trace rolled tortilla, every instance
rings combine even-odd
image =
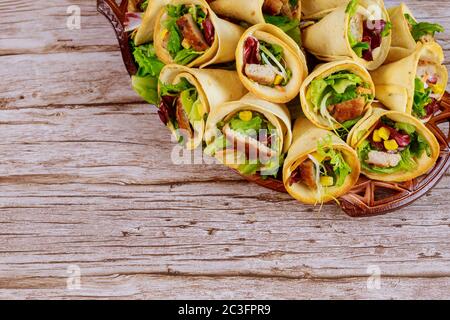
[[[448,79],[448,75],[446,67],[442,64],[444,61],[444,54],[442,48],[435,42],[424,43],[420,43],[412,54],[405,58],[400,60],[383,66],[376,70],[371,72],[371,75],[376,87],[376,98],[390,110],[412,114],[414,100],[415,84],[415,79],[418,71],[419,61],[424,61],[435,65],[438,76],[438,81],[435,87],[437,91],[437,100],[440,100],[445,92]]]
[[[302,117],[296,120],[294,127],[293,138],[293,142],[283,167],[283,182],[288,193],[296,199],[306,204],[315,204],[328,202],[336,199],[342,195],[346,194],[355,184],[358,180],[360,173],[360,166],[356,152],[336,135],[326,130],[314,126],[310,121]],[[316,154],[319,148],[319,145],[324,143],[328,141],[327,145],[331,146],[333,150],[339,152],[352,171],[346,177],[341,186],[319,187],[315,189],[308,187],[305,183],[299,182],[291,183],[291,176],[303,162],[309,159],[309,156]]]
[[[264,16],[263,8],[265,0],[251,0],[241,1],[219,0],[214,0],[210,5],[215,12],[220,16],[226,17],[241,21],[244,21],[250,24],[257,24],[266,22]],[[298,1],[297,9],[294,14],[294,18],[300,20],[301,16],[301,0]]]
[[[247,89],[258,97],[262,99],[276,103],[287,103],[296,97],[300,89],[301,85],[308,73],[305,56],[296,43],[278,27],[268,24],[257,24],[246,31],[239,42],[236,51],[236,66],[238,74],[242,82]],[[279,85],[275,86],[270,86],[258,83],[248,78],[244,70],[245,66],[244,59],[244,46],[248,37],[253,37],[260,41],[281,46],[283,49],[283,58],[286,63],[286,68],[292,72],[292,76],[288,83],[284,86]]]
[[[219,107],[212,110],[209,116],[206,124],[205,139],[207,146],[204,152],[215,157],[224,164],[234,169],[239,170],[240,165],[247,163],[249,160],[249,154],[253,155],[252,161],[257,160],[263,163],[257,171],[264,175],[264,170],[270,171],[270,175],[275,175],[278,171],[283,155],[287,152],[292,141],[291,120],[290,114],[285,105],[268,102],[260,99],[250,92],[238,101],[230,102],[223,104]],[[243,141],[242,135],[236,135],[230,139],[229,130],[231,120],[242,112],[250,112],[254,114],[256,113],[262,115],[266,121],[274,127],[274,132],[268,132],[268,134],[275,134],[275,138],[272,137],[270,151],[262,145],[261,140],[251,139],[245,136]],[[231,144],[226,148],[217,146],[218,141],[224,138]],[[270,162],[276,162],[275,167],[269,165]],[[252,152],[254,148],[258,148],[258,152]],[[261,135],[261,131],[255,133]],[[263,167],[270,166],[266,169]],[[266,154],[270,153],[269,157]]]
[[[207,11],[215,30],[215,34],[214,41],[210,47],[201,55],[186,65],[189,67],[199,67],[203,68],[213,64],[216,64],[234,61],[235,57],[235,52],[237,44],[244,31],[244,29],[237,25],[217,17],[205,0],[173,0],[170,5],[187,5],[192,4],[201,6]],[[168,64],[174,63],[174,60],[164,46],[164,38],[166,35],[164,23],[167,19],[166,7],[160,10],[155,22],[154,45],[157,56],[163,63]]]
[[[417,22],[411,10],[403,2],[399,6],[393,7],[388,9],[392,24],[392,42],[390,51],[385,63],[389,63],[397,61],[411,55],[416,49],[418,42],[426,43],[435,41],[434,34],[436,32],[442,32],[443,30],[442,26],[434,24]],[[413,35],[416,31],[417,34],[419,30],[421,36],[419,39],[415,39]],[[412,25],[413,22],[407,20],[406,15],[409,15],[416,25]],[[425,32],[428,30],[429,33]]]
[[[313,19],[318,19],[323,17],[338,7],[348,4],[349,0],[302,0],[302,18],[306,20]]]
[[[247,91],[241,83],[235,71],[204,69],[194,69],[178,65],[171,64],[164,67],[161,72],[159,79],[159,92],[161,95],[161,84],[177,84],[184,78],[197,90],[199,98],[201,102],[201,109],[199,112],[201,116],[201,120],[190,124],[194,130],[194,136],[187,135],[185,131],[183,134],[184,140],[187,149],[191,150],[201,146],[203,140],[206,121],[206,116],[212,111],[225,102],[236,100],[245,95]],[[171,119],[167,125],[174,135],[178,138],[182,132],[177,132],[177,128],[181,127],[176,123],[176,119]]]
[[[316,23],[304,29],[302,35],[304,47],[313,54],[320,60],[329,61],[351,59],[362,65],[369,70],[375,70],[384,62],[389,52],[391,41],[391,36],[390,34],[382,38],[381,45],[379,48],[373,50],[373,61],[368,61],[358,56],[352,48],[349,38],[350,20],[350,16],[347,12],[347,5],[346,4],[337,8]],[[382,1],[374,0],[358,0],[360,10],[357,12],[362,12],[368,14],[371,20],[383,20],[389,23],[389,16]],[[373,8],[379,8],[377,11]]]
[[[373,96],[375,95],[375,85],[374,85],[370,75],[364,67],[353,61],[347,59],[347,60],[332,62],[318,66],[307,78],[302,85],[300,92],[301,105],[305,115],[312,123],[321,128],[328,130],[336,130],[342,127],[340,123],[333,119],[331,124],[325,117],[321,115],[319,111],[314,111],[314,106],[308,98],[307,95],[309,89],[312,82],[317,79],[324,79],[333,74],[340,72],[347,71],[360,77],[367,86]],[[371,100],[369,100],[364,107],[362,115],[366,114],[371,109]]]
[[[405,182],[416,178],[428,172],[435,164],[439,156],[440,148],[438,141],[431,131],[421,122],[415,118],[407,114],[400,112],[387,110],[379,108],[374,108],[372,114],[367,118],[360,121],[355,127],[355,129],[348,141],[353,148],[358,151],[361,146],[368,140],[373,139],[372,136],[381,118],[385,117],[396,123],[402,123],[413,126],[419,135],[429,144],[430,156],[424,151],[419,159],[414,158],[416,165],[414,169],[402,170],[395,172],[384,173],[376,172],[372,172],[365,167],[367,166],[361,163],[361,172],[370,179],[388,182]],[[360,161],[364,161],[362,158]]]
[[[143,16],[141,25],[138,29],[135,36],[134,41],[137,46],[148,43],[152,41],[154,36],[156,18],[157,18],[158,14],[163,7],[170,4],[171,0],[149,0],[147,8]]]
[[[405,4],[403,2],[398,6],[387,9],[391,20],[392,26],[392,38],[391,47],[387,58],[385,62],[386,64],[397,61],[406,57],[410,55],[415,51],[417,44],[413,37],[409,28],[409,24],[405,17],[405,14],[409,14],[414,18],[413,14]]]

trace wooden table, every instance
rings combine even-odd
[[[237,175],[219,165],[173,165],[170,159],[174,145],[152,108],[146,104],[132,91],[112,29],[104,17],[97,14],[94,0],[64,0],[20,1],[3,0],[0,5],[0,156],[0,298],[274,298],[292,299],[311,298],[450,298],[450,177],[446,176],[432,192],[409,208],[383,217],[355,220],[346,216],[334,206],[325,206],[322,211],[297,203],[288,196],[248,184]],[[450,1],[409,1],[418,18],[442,22],[450,32]],[[74,4],[81,6],[81,30],[70,30],[66,27],[67,7]],[[450,58],[449,32],[439,37]],[[379,271],[381,275],[380,290],[375,284],[369,277]]]

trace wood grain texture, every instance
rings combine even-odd
[[[142,103],[132,90],[112,30],[105,19],[95,12],[95,1],[45,0],[47,6],[33,2],[5,0],[0,5],[0,124],[0,298],[70,299],[93,298],[266,298],[303,299],[332,298],[389,299],[412,298],[450,298],[450,256],[449,175],[428,195],[409,208],[383,217],[355,220],[344,215],[334,206],[325,206],[321,210],[300,204],[285,195],[248,184],[235,174],[215,164],[175,165],[170,160],[175,148],[152,108]],[[441,22],[450,31],[450,1],[408,1],[418,18]],[[80,4],[82,12],[82,30],[69,31],[65,24],[67,5]],[[81,290],[66,289],[67,267],[77,265],[81,270]],[[381,290],[367,290],[368,266],[380,267]],[[450,58],[450,35],[438,36]]]

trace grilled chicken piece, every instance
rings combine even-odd
[[[312,189],[316,189],[317,187],[315,179],[315,168],[314,164],[312,160],[308,159],[299,165],[299,169],[300,173],[301,181],[305,184],[310,188]]]
[[[247,77],[256,82],[263,85],[273,85],[276,77],[276,74],[272,66],[267,65],[251,64],[247,64],[245,67],[245,73]]]
[[[240,153],[245,153],[251,161],[257,158],[262,160],[270,158],[275,155],[275,151],[265,145],[259,141],[254,138],[247,136],[241,134],[235,131],[230,128],[229,123],[223,127],[223,132],[228,141],[234,145]]]
[[[331,114],[337,122],[342,123],[346,121],[354,119],[362,115],[365,105],[365,101],[364,97],[361,97],[348,101],[329,107]]]
[[[357,13],[351,18],[350,23],[350,31],[354,39],[358,42],[362,41],[363,37],[364,27],[364,16],[360,14]]]
[[[284,5],[283,1],[281,0],[265,0],[263,6],[263,11],[269,14],[274,15],[279,15]]]
[[[209,47],[201,31],[197,25],[194,21],[191,14],[186,14],[176,21],[178,27],[179,27],[184,39],[186,39],[193,49],[197,51],[206,51]]]
[[[187,115],[182,104],[181,99],[177,99],[176,106],[176,119],[178,123],[179,128],[186,131],[189,135],[190,137],[194,137],[194,133]]]
[[[366,161],[368,164],[372,164],[376,166],[385,168],[396,167],[399,163],[401,160],[401,155],[399,154],[393,154],[385,152],[375,151],[370,151],[368,155],[368,160]]]

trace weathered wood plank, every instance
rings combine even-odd
[[[97,13],[95,0],[55,0],[37,1],[15,0],[3,0],[0,4],[1,25],[2,31],[0,35],[0,55],[37,54],[43,54],[65,52],[81,52],[118,51],[118,45],[112,28],[101,15]],[[70,6],[78,6],[81,11],[81,29],[70,30],[67,26],[68,17],[67,10]]]
[[[305,299],[317,298],[342,299],[443,299],[448,296],[449,278],[406,278],[400,279],[387,277],[381,279],[381,290],[367,290],[367,278],[327,279],[303,279],[258,278],[242,276],[214,277],[197,277],[178,275],[169,276],[153,275],[137,275],[131,274],[119,275],[97,276],[82,278],[83,289],[79,290],[65,290],[66,280],[63,276],[64,272],[60,272],[62,277],[32,278],[16,281],[14,286],[0,290],[0,295],[6,299],[15,299],[19,297],[25,299],[122,299],[190,299],[194,298],[199,299]]]
[[[0,35],[0,155],[0,298],[293,298],[449,298],[450,272],[449,209],[449,175],[428,195],[408,208],[387,216],[356,220],[348,218],[332,205],[319,209],[299,204],[287,195],[270,191],[248,183],[232,172],[217,165],[175,165],[169,160],[174,147],[152,108],[142,103],[132,90],[111,29],[104,18],[95,13],[95,1],[66,1],[46,0],[47,6],[34,2],[6,0],[0,4],[1,23],[4,31]],[[450,30],[449,1],[409,1],[417,17],[442,23]],[[66,9],[71,4],[82,5],[82,31],[70,31],[65,27]],[[67,269],[71,264],[81,267],[82,289],[74,292],[66,289]],[[382,290],[367,290],[368,266],[380,267]],[[439,36],[448,56],[450,45],[447,33]]]
[[[2,65],[2,75],[0,82],[2,93],[0,97],[0,109],[35,107],[53,107],[62,105],[95,104],[123,104],[142,101],[131,88],[131,82],[123,65],[120,52],[107,52],[105,53],[64,53],[41,55],[30,55],[0,56],[0,65]]]

